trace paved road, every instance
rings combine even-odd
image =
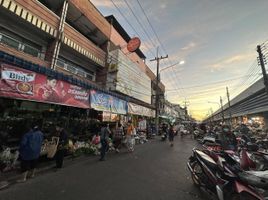
[[[196,143],[188,138],[181,139],[177,137],[173,148],[169,147],[168,143],[158,141],[156,139],[146,144],[138,145],[134,153],[121,152],[120,154],[109,153],[105,162],[99,162],[97,157],[90,157],[77,160],[73,162],[68,162],[62,170],[57,172],[50,171],[22,184],[17,184],[7,189],[0,192],[0,199],[3,200],[85,200],[89,199],[96,200],[190,200],[197,199],[195,200],[208,199],[200,191],[193,186],[186,166],[187,159],[191,153],[191,149]]]

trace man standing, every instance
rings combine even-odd
[[[108,147],[108,143],[110,131],[109,126],[103,123],[101,129],[100,139],[101,145],[101,156],[99,160],[102,161],[106,160],[105,159],[105,158],[106,151]]]
[[[59,141],[56,154],[55,156],[56,164],[56,168],[58,169],[62,168],[63,164],[64,157],[66,150],[66,146],[68,143],[68,136],[66,132],[62,126],[61,125],[57,125],[56,128],[57,136],[59,137]]]
[[[173,125],[170,125],[170,127],[168,133],[168,134],[170,145],[172,148],[174,144],[173,145],[174,138],[175,132],[174,134],[174,129]]]
[[[43,134],[39,129],[38,125],[34,124],[31,130],[24,135],[21,141],[19,150],[20,152],[21,164],[21,168],[23,175],[22,174],[22,179],[17,182],[25,182],[27,179],[28,172],[31,171],[32,173],[30,177],[33,178],[35,174],[35,171],[39,156],[40,156],[41,148],[43,140]]]

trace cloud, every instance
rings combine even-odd
[[[113,8],[114,8],[114,6],[111,0],[90,0],[94,5],[94,6],[98,7]],[[123,6],[124,5],[122,1],[114,0],[115,4],[119,6]]]
[[[191,41],[190,43],[189,43],[185,46],[181,48],[181,50],[186,51],[191,49],[197,46],[197,44],[196,43]]]
[[[210,65],[209,66],[210,70],[213,71],[219,71],[223,69],[232,68],[237,65],[242,63],[247,62],[254,59],[253,58],[256,56],[256,53],[254,52],[251,53],[241,54],[234,55],[230,57],[225,58],[214,63]]]

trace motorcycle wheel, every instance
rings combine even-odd
[[[203,174],[202,168],[201,167],[197,161],[194,161],[192,165],[192,168],[194,173],[192,173],[191,178],[192,176],[192,180],[195,186],[196,185],[198,187],[200,187],[201,183],[200,185],[200,180],[199,175]]]

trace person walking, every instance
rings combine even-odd
[[[123,128],[121,124],[119,123],[117,128],[116,129],[113,139],[114,143],[114,145],[116,153],[119,153],[120,152],[119,149],[121,145],[123,137]]]
[[[100,161],[105,161],[105,158],[106,152],[108,148],[109,136],[110,132],[109,128],[107,124],[102,124],[100,137],[101,147]]]
[[[131,121],[128,121],[128,123],[126,135],[127,147],[129,152],[133,152],[134,150],[133,140],[132,136],[133,138],[134,127]]]
[[[30,178],[31,177],[32,179],[35,175],[35,172],[38,161],[39,155],[40,157],[41,148],[43,141],[43,134],[39,129],[38,125],[34,124],[30,130],[30,131],[25,134],[22,139],[20,143],[20,147],[19,151],[20,155],[21,163],[22,179],[18,180],[18,182],[24,182],[27,180],[27,176],[30,170],[31,172]]]
[[[174,146],[174,142],[173,144],[175,134],[174,131],[174,127],[175,126],[171,125],[168,131],[168,135],[171,148],[172,147]]]
[[[56,167],[57,169],[61,169],[63,165],[64,156],[66,152],[66,147],[68,143],[68,136],[66,132],[62,126],[63,125],[57,125],[56,128],[56,133],[59,138],[59,141],[56,154],[55,155]]]

